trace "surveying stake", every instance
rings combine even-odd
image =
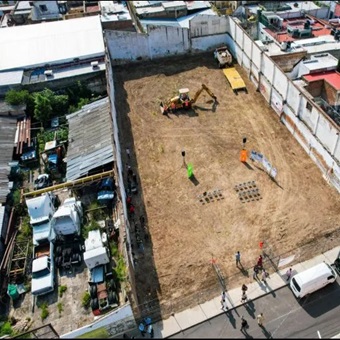
[[[246,141],[247,143],[247,139],[245,136],[243,139],[243,149],[245,149]]]
[[[244,163],[247,161],[247,151],[246,149],[242,149],[240,155],[240,161]]]
[[[240,161],[244,163],[247,162],[247,150],[245,148],[247,140],[247,139],[245,136],[242,141],[243,141],[243,145],[240,155]]]
[[[183,159],[183,163],[182,167],[186,167],[185,158],[185,154],[186,154],[184,150],[182,150],[181,154]]]

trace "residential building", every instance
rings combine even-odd
[[[77,80],[92,79],[96,77],[102,78],[103,87],[105,88],[105,51],[103,39],[101,22],[99,16],[91,16],[83,18],[42,23],[35,25],[17,26],[1,30],[0,41],[1,46],[6,46],[0,55],[0,94],[11,88],[17,88],[21,85],[27,85],[30,90],[39,90],[47,86],[53,88],[64,87]]]
[[[132,3],[135,9],[136,14],[140,19],[155,18],[178,18],[204,10],[210,8],[211,4],[207,1],[133,1]]]
[[[103,29],[119,30],[130,31],[135,31],[135,26],[132,20],[131,15],[126,5],[127,4],[118,3],[114,1],[99,1],[99,6],[101,13],[101,21]]]

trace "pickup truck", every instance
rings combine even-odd
[[[51,229],[51,221],[52,217],[55,212],[55,206],[57,198],[54,194],[48,193],[41,196],[26,200],[26,203],[28,210],[30,218],[30,223],[32,227],[33,231],[33,244],[37,246],[53,240],[54,234]]]
[[[34,259],[32,265],[32,274],[31,291],[34,296],[44,295],[53,291],[54,291],[55,281],[54,259],[53,255],[54,251],[54,246],[53,242],[50,242],[34,247]]]
[[[224,68],[227,64],[227,66],[231,66],[232,64],[232,56],[229,51],[227,47],[228,46],[221,46],[223,47],[216,48],[214,52],[214,57],[217,61],[219,65],[219,68]]]

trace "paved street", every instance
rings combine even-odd
[[[200,324],[175,335],[169,338],[319,338],[318,331],[320,334],[321,338],[329,338],[340,333],[340,325],[339,321],[340,309],[340,279],[338,278],[337,282],[328,286],[321,290],[316,292],[308,297],[300,303],[294,297],[288,286],[252,301],[244,306],[239,307]],[[240,333],[240,319],[242,314],[248,322],[249,326],[247,330],[248,335]],[[262,329],[257,325],[256,316],[263,311],[265,317],[264,328]]]

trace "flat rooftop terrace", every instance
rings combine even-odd
[[[284,19],[282,27],[280,31],[275,31],[269,28],[262,28],[266,32],[279,42],[287,41],[291,41],[304,40],[300,38],[294,38],[288,34],[287,29],[288,26],[294,29],[303,29],[306,22],[312,19],[300,18],[296,18],[292,19]],[[315,21],[315,23],[311,25],[313,37],[317,37],[322,36],[326,36],[331,34],[331,28],[327,28],[326,26],[319,22]]]

